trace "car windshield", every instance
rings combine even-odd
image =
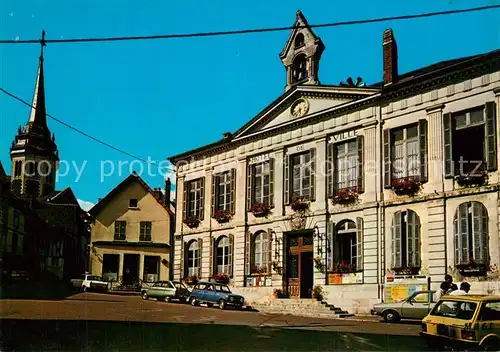
[[[218,292],[222,292],[231,293],[231,292],[228,286],[221,285],[218,285],[217,284],[216,289]]]
[[[453,318],[463,320],[471,320],[477,307],[477,303],[473,302],[465,302],[449,300],[442,300],[434,308],[431,313],[432,316],[439,316]]]
[[[101,281],[101,277],[97,276],[89,276],[88,275],[87,280],[96,281]]]

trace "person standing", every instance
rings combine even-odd
[[[452,295],[463,295],[468,294],[468,293],[470,290],[470,284],[466,282],[462,282],[460,285],[460,289],[454,291],[449,294]]]

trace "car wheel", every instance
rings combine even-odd
[[[489,339],[491,340],[487,340],[481,347],[481,350],[484,351],[499,351],[500,341],[500,339]]]
[[[222,310],[224,310],[226,307],[226,303],[225,301],[221,299],[218,303],[219,308]]]
[[[386,323],[395,323],[399,321],[400,320],[400,316],[399,315],[396,311],[393,310],[385,311],[383,316]]]
[[[194,298],[193,296],[190,300],[190,304],[193,306],[196,306],[197,304],[195,296]]]
[[[148,300],[149,298],[146,291],[143,291],[141,295],[141,298],[144,300]]]
[[[171,297],[166,297],[165,300],[168,304],[169,303],[171,302]]]

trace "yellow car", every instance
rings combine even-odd
[[[456,349],[456,348],[469,350],[500,351],[500,296],[472,295],[443,295],[433,309],[422,321],[422,330],[419,334],[426,340],[429,347],[435,349],[451,348]]]

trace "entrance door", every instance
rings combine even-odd
[[[139,277],[139,262],[140,254],[124,254],[123,271],[123,284],[126,285],[137,284]]]
[[[294,234],[288,234],[286,237],[287,264],[286,271],[287,291],[290,297],[310,298],[312,297],[313,275],[313,238],[312,233],[302,233],[298,235]]]

